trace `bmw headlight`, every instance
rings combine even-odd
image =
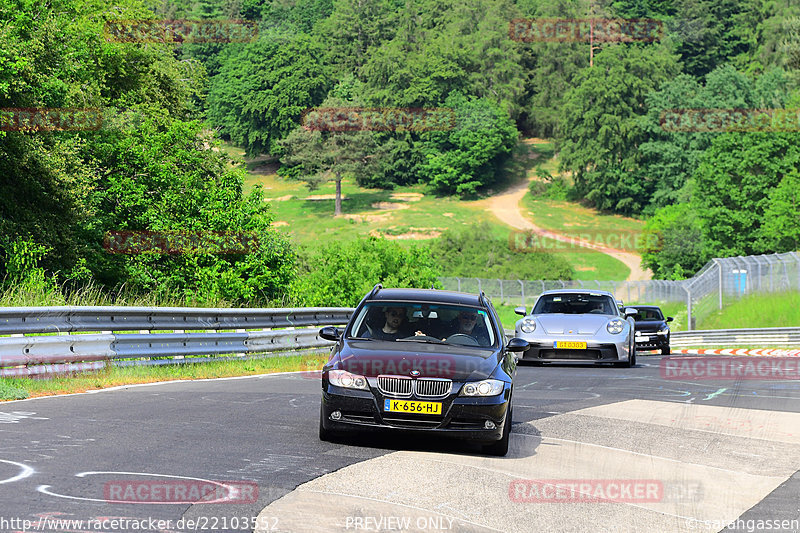
[[[607,323],[607,331],[612,334],[618,334],[623,331],[625,322],[620,319],[613,319]]]
[[[666,335],[668,334],[670,330],[668,328],[657,331],[659,332],[657,333],[661,335]]]
[[[462,396],[494,396],[503,392],[504,388],[504,382],[496,379],[489,379],[476,382],[470,382],[465,384],[460,394]]]
[[[331,370],[328,374],[330,383],[337,386],[345,388],[354,389],[368,390],[368,386],[366,378],[363,376],[353,374],[344,370]]]
[[[530,333],[534,332],[536,328],[536,324],[534,318],[524,318],[520,325],[520,330],[525,333]]]

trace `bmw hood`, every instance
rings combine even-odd
[[[462,346],[442,345],[411,342],[350,341],[350,345],[340,353],[338,367],[355,374],[373,377],[380,375],[398,375],[403,376],[445,378],[457,381],[487,379],[499,364],[495,349],[466,348]]]
[[[536,321],[541,325],[546,333],[552,335],[570,334],[583,335],[593,335],[600,331],[610,320],[621,317],[606,315],[584,314],[546,314],[535,316]]]
[[[662,320],[655,320],[653,321],[636,321],[635,326],[636,331],[647,332],[655,332],[667,329],[667,324]]]

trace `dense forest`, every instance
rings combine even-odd
[[[98,0],[0,0],[0,110],[55,108],[102,110],[102,127],[80,131],[16,131],[0,120],[0,280],[36,286],[76,287],[90,282],[108,288],[180,295],[194,301],[321,303],[334,296],[303,297],[316,291],[325,268],[362,256],[377,266],[368,274],[418,286],[435,283],[437,269],[430,249],[407,249],[374,240],[306,255],[270,226],[273,217],[260,189],[244,193],[242,168],[232,166],[218,142],[229,141],[253,156],[267,154],[282,162],[279,175],[310,182],[347,175],[363,186],[383,188],[423,182],[436,194],[475,198],[501,180],[504,165],[521,136],[554,138],[562,172],[571,177],[569,197],[609,212],[646,218],[646,232],[659,236],[642,256],[658,278],[680,279],[691,275],[711,257],[798,250],[800,239],[800,4],[793,0],[341,0],[118,0],[111,6]],[[313,107],[447,108],[454,112],[452,128],[332,133],[301,128],[302,113]],[[256,236],[248,254],[109,254],[103,243],[110,230],[247,232]],[[651,19],[659,22],[659,38],[636,42],[530,41],[510,38],[510,22],[516,18]],[[115,22],[169,20],[244,21],[245,37],[223,42],[179,42],[170,37],[137,42],[108,30]],[[738,129],[665,127],[664,113],[681,109],[784,109],[794,112],[794,121]]]

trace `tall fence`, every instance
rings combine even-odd
[[[687,311],[687,329],[694,329],[694,324],[698,318],[702,319],[716,309],[721,309],[725,304],[749,294],[800,291],[800,255],[796,252],[777,254],[741,257],[715,258],[710,261],[692,278],[680,281],[662,280],[632,281],[526,280],[505,280],[485,278],[450,277],[439,278],[444,289],[471,292],[484,291],[496,304],[530,306],[541,293],[547,290],[571,288],[602,290],[611,292],[626,304],[667,303],[679,302],[685,304]]]

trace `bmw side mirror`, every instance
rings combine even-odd
[[[514,312],[519,315],[524,316],[527,314],[526,311],[526,307],[524,306],[519,306],[514,309]]]
[[[667,317],[666,320],[666,322],[670,322],[674,320],[674,318],[672,317]]]
[[[324,339],[334,341],[338,341],[340,338],[340,333],[337,327],[330,326],[322,327],[319,332],[319,336]]]
[[[516,337],[509,340],[507,346],[507,350],[513,352],[521,352],[527,350],[529,347],[529,342],[521,338]]]

